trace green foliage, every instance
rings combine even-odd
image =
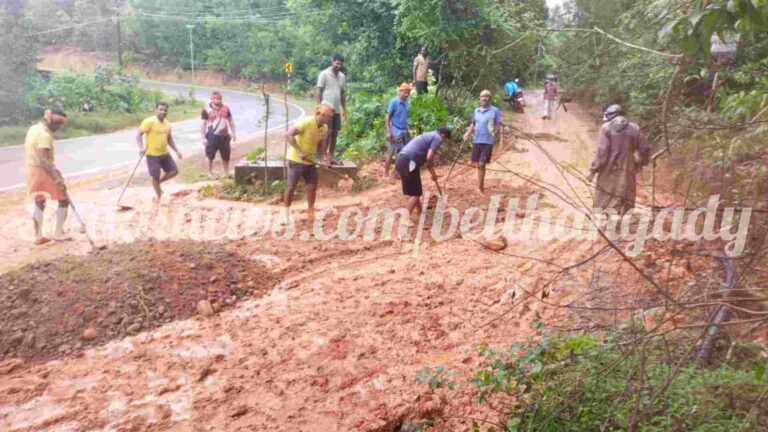
[[[0,5],[0,51],[3,59],[0,63],[0,100],[5,101],[0,106],[0,125],[12,125],[32,118],[36,113],[23,104],[17,102],[24,100],[31,81],[35,79],[34,70],[38,46],[35,38],[18,37],[19,35],[29,33],[32,26],[26,21],[14,19],[6,14],[5,10]]]
[[[710,56],[710,52],[712,36],[716,34],[722,42],[728,40],[728,36],[733,34],[750,35],[768,30],[768,2],[751,0],[725,0],[705,1],[700,0],[691,2],[691,8],[668,21],[659,31],[659,36],[663,39],[669,39],[674,40],[679,48],[687,55],[692,57],[697,55]]]
[[[257,182],[252,185],[237,185],[233,179],[223,179],[220,183],[205,185],[198,189],[198,194],[205,198],[212,198],[235,201],[250,202],[261,202],[269,200],[280,194],[284,189],[285,183],[280,179],[271,181],[265,188],[263,182]]]
[[[362,92],[352,95],[348,100],[348,121],[339,135],[336,149],[338,153],[350,159],[359,160],[380,156],[387,148],[386,131],[385,126],[386,110],[389,100],[397,94],[397,90],[393,89],[388,92],[380,94],[373,94],[366,92]],[[462,121],[460,117],[452,115],[442,97],[434,93],[415,95],[410,97],[409,127],[413,136],[433,130],[442,125],[449,125],[455,128],[461,127]]]
[[[456,384],[452,379],[454,374],[454,370],[446,369],[443,365],[439,365],[434,369],[428,366],[426,366],[418,372],[415,378],[419,384],[427,384],[431,390],[435,389],[446,388],[453,390]]]
[[[265,152],[264,148],[260,147],[258,148],[257,148],[253,151],[247,153],[246,155],[246,159],[250,162],[255,162],[262,159]]]
[[[651,431],[686,430],[712,431],[731,430],[761,430],[767,427],[768,406],[759,403],[763,389],[764,361],[744,363],[741,368],[725,366],[712,370],[697,369],[687,356],[691,347],[683,341],[665,341],[660,338],[647,337],[640,325],[627,324],[614,333],[583,335],[541,332],[535,341],[514,344],[507,349],[495,350],[483,345],[477,347],[485,362],[472,381],[479,391],[477,403],[489,403],[498,410],[500,402],[509,404],[500,408],[509,415],[505,431],[544,430],[628,430]],[[678,371],[674,368],[681,360],[683,365]]]
[[[30,104],[35,108],[39,109],[48,106],[59,106],[72,111],[81,111],[86,103],[91,111],[98,111],[123,112],[152,111],[158,101],[162,99],[161,93],[141,89],[135,76],[123,75],[119,70],[109,67],[99,67],[93,75],[75,73],[68,71],[53,75],[49,81],[38,81],[36,86],[27,97]]]

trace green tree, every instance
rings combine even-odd
[[[0,50],[3,54],[4,61],[0,63],[0,100],[7,102],[0,105],[0,125],[15,124],[29,119],[33,112],[24,104],[17,102],[25,100],[29,79],[34,73],[38,45],[34,38],[18,36],[31,33],[32,28],[26,20],[19,20],[11,17],[4,8],[0,7]]]

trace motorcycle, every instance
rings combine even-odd
[[[524,113],[524,99],[522,91],[517,91],[514,95],[503,100],[505,100],[510,104],[510,108],[514,111],[520,113]]]

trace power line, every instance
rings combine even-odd
[[[283,10],[288,10],[287,6],[274,6],[274,7],[239,9],[229,9],[222,12],[224,14],[230,14],[257,13],[263,11],[274,10],[278,9]],[[183,11],[161,10],[155,10],[154,12],[161,14],[180,15],[206,15],[208,12],[202,10],[198,11],[187,12]],[[148,13],[143,9],[136,9],[137,12],[144,13]]]
[[[220,21],[227,22],[249,21],[252,22],[277,22],[288,18],[305,16],[318,14],[324,12],[320,10],[310,10],[310,11],[298,13],[289,11],[265,15],[230,16],[205,15],[190,17],[192,16],[171,15],[151,13],[140,11],[135,12],[136,18],[149,18],[161,20],[175,21],[194,22]]]
[[[92,24],[110,21],[114,21],[115,17],[110,17],[108,18],[100,19],[72,25],[43,31],[34,33],[26,34],[21,37],[31,37],[38,36],[44,34],[66,30],[77,28]],[[11,35],[2,39],[9,39],[13,37],[19,37],[16,35]]]

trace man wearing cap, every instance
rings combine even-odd
[[[308,214],[309,220],[314,219],[314,206],[318,180],[318,176],[314,158],[317,153],[321,153],[324,140],[334,116],[334,110],[328,106],[321,104],[316,107],[315,115],[305,117],[289,128],[286,138],[289,145],[286,157],[288,164],[288,172],[287,187],[284,198],[285,214],[287,219],[295,190],[300,179],[303,179],[307,187]]]
[[[434,167],[434,161],[441,144],[451,139],[451,130],[446,125],[434,131],[425,133],[416,137],[406,144],[397,156],[395,167],[401,179],[403,194],[409,197],[406,207],[409,214],[413,219],[414,208],[419,214],[422,210],[420,199],[423,194],[420,172],[420,168],[425,165],[430,172],[432,179],[436,182],[438,177]]]
[[[651,149],[644,138],[638,125],[629,121],[625,116],[623,109],[618,105],[611,105],[605,112],[603,118],[604,122],[600,130],[596,155],[591,165],[588,179],[590,183],[597,175],[593,207],[604,212],[608,209],[614,209],[618,215],[622,215],[635,206],[636,188],[636,175],[649,161]]]
[[[408,98],[411,91],[411,85],[404,83],[400,85],[398,96],[391,99],[388,105],[385,122],[386,132],[389,147],[386,154],[385,169],[385,177],[389,177],[390,173],[390,167],[393,156],[397,154],[410,139],[408,128],[409,108]]]
[[[344,64],[344,57],[339,54],[335,54],[332,59],[331,66],[319,73],[316,89],[316,97],[318,105],[325,104],[333,108],[334,113],[328,134],[326,136],[324,146],[326,161],[331,164],[339,164],[333,158],[333,154],[336,145],[337,137],[341,129],[342,123],[341,112],[346,118],[346,100],[345,96],[346,88],[346,80],[345,75],[342,71]]]
[[[469,140],[471,134],[473,138],[472,145],[471,161],[478,171],[478,189],[482,194],[484,191],[484,181],[486,164],[491,160],[493,147],[495,142],[495,136],[501,127],[501,113],[498,108],[490,104],[492,93],[488,90],[483,90],[480,94],[480,106],[475,109],[470,120],[470,124],[464,136],[464,142]]]
[[[140,153],[146,155],[148,169],[156,195],[155,202],[159,203],[163,193],[160,185],[174,177],[178,174],[178,169],[169,151],[170,146],[181,160],[182,155],[176,146],[172,135],[170,122],[166,120],[169,107],[167,103],[161,102],[156,105],[156,115],[143,120],[136,137]],[[143,135],[146,135],[146,147],[144,143]],[[161,178],[161,169],[164,173]]]
[[[557,95],[557,79],[553,76],[549,76],[545,84],[543,97],[544,103],[544,112],[542,118],[546,120],[547,119],[552,119],[556,107],[555,102]]]
[[[236,140],[236,134],[235,123],[230,108],[222,102],[222,94],[215,90],[212,94],[210,103],[202,110],[201,117],[201,132],[202,140],[208,162],[208,172],[209,178],[213,178],[213,162],[217,152],[220,153],[225,177],[229,177],[229,165],[231,149],[231,143]]]
[[[26,180],[29,196],[33,198],[35,204],[33,218],[35,239],[34,244],[41,245],[51,241],[43,235],[43,217],[47,199],[58,201],[54,239],[58,241],[70,240],[64,235],[63,228],[67,215],[69,203],[66,187],[62,173],[56,168],[54,158],[54,142],[53,133],[63,127],[67,121],[66,113],[59,108],[45,109],[43,121],[30,127],[26,135],[25,144]]]

